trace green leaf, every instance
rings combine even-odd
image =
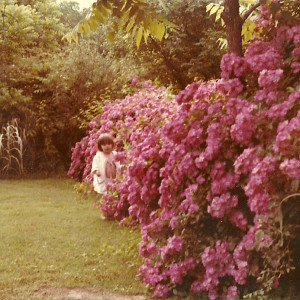
[[[143,28],[141,27],[139,27],[136,38],[136,45],[138,49],[140,45],[140,44],[143,34]]]
[[[107,33],[107,39],[112,42],[114,41],[115,37],[115,33],[111,31]]]
[[[216,16],[215,20],[218,21],[221,17],[221,15],[223,11],[223,9],[219,9],[216,15]]]
[[[160,23],[158,24],[157,33],[156,37],[161,41],[165,33],[165,28],[164,24]]]
[[[206,8],[206,12],[210,11],[214,5],[214,3],[211,3],[207,5]]]
[[[161,41],[165,33],[165,28],[164,24],[156,22],[157,21],[155,21],[151,23],[149,27],[151,35],[157,38]]]
[[[73,30],[72,32],[72,36],[71,34],[73,40],[77,43],[78,43],[78,38],[77,31]]]
[[[125,1],[125,2],[122,8],[121,7],[121,11],[126,11],[130,9],[132,2],[132,0],[129,0]]]
[[[124,14],[120,19],[119,24],[118,22],[118,27],[119,29],[123,27],[128,21],[129,17],[129,11],[125,12]]]
[[[101,6],[100,10],[102,15],[105,17],[108,17],[108,10],[103,6]]]
[[[128,24],[126,28],[126,32],[129,32],[134,24],[135,22],[135,21],[133,18]]]
[[[258,241],[260,241],[262,238],[264,234],[263,230],[259,229],[261,230],[256,231],[255,235],[255,239]]]
[[[79,23],[76,27],[77,28],[77,32],[79,33],[83,33],[84,31],[83,24]]]
[[[147,42],[149,35],[149,31],[148,30],[144,30],[144,41],[146,45],[147,43]]]
[[[215,13],[219,10],[220,6],[219,5],[215,5],[210,11],[210,15],[211,15]]]
[[[96,31],[97,27],[97,23],[95,17],[93,16],[91,16],[89,20],[90,26],[92,29],[92,30]]]
[[[132,37],[134,37],[137,29],[137,25],[135,25],[132,30],[132,34],[131,32]]]
[[[83,28],[86,34],[88,34],[90,31],[90,27],[87,21],[85,21],[83,25]]]
[[[101,23],[104,23],[104,19],[100,11],[96,8],[94,11],[94,15],[97,21]]]

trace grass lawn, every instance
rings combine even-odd
[[[119,226],[117,222],[101,220],[99,211],[92,206],[96,198],[92,196],[83,200],[73,189],[74,182],[68,179],[53,178],[41,180],[0,180],[0,299],[44,299],[36,292],[44,287],[79,287],[83,288],[96,287],[119,291],[129,294],[146,293],[145,288],[142,283],[136,280],[137,271],[141,263],[138,253],[138,245],[141,234]]]

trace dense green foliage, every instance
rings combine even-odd
[[[178,91],[196,78],[203,80],[218,76],[221,52],[212,50],[216,45],[216,40],[222,33],[205,14],[205,7],[200,0],[192,4],[190,0],[170,2],[167,9],[168,18],[178,26],[178,30],[174,31],[160,44],[150,39],[138,49],[132,39],[121,32],[115,34],[113,43],[106,39],[110,31],[110,24],[101,25],[96,32],[91,33],[87,38],[80,39],[79,43],[70,45],[60,39],[87,13],[79,10],[75,2],[62,2],[59,6],[55,0],[39,1],[8,1],[0,0],[0,6],[3,12],[0,41],[0,61],[3,71],[0,75],[0,128],[6,128],[12,120],[17,120],[18,130],[24,134],[22,155],[25,172],[50,171],[65,170],[69,166],[71,146],[84,135],[88,122],[101,111],[103,102],[122,97],[133,92],[129,84],[136,74],[142,80],[151,80],[157,84],[166,86],[174,91]],[[0,165],[0,174],[15,173],[17,165],[13,165],[11,169],[5,168],[5,162],[1,158]],[[159,11],[158,0],[153,7]],[[196,14],[197,18],[192,17]]]

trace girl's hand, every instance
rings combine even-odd
[[[95,173],[99,178],[101,176],[100,172],[98,171],[99,170],[95,171]]]

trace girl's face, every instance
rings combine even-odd
[[[109,143],[108,144],[104,144],[101,146],[102,148],[103,153],[105,154],[109,154],[111,153],[113,149],[113,145]]]

